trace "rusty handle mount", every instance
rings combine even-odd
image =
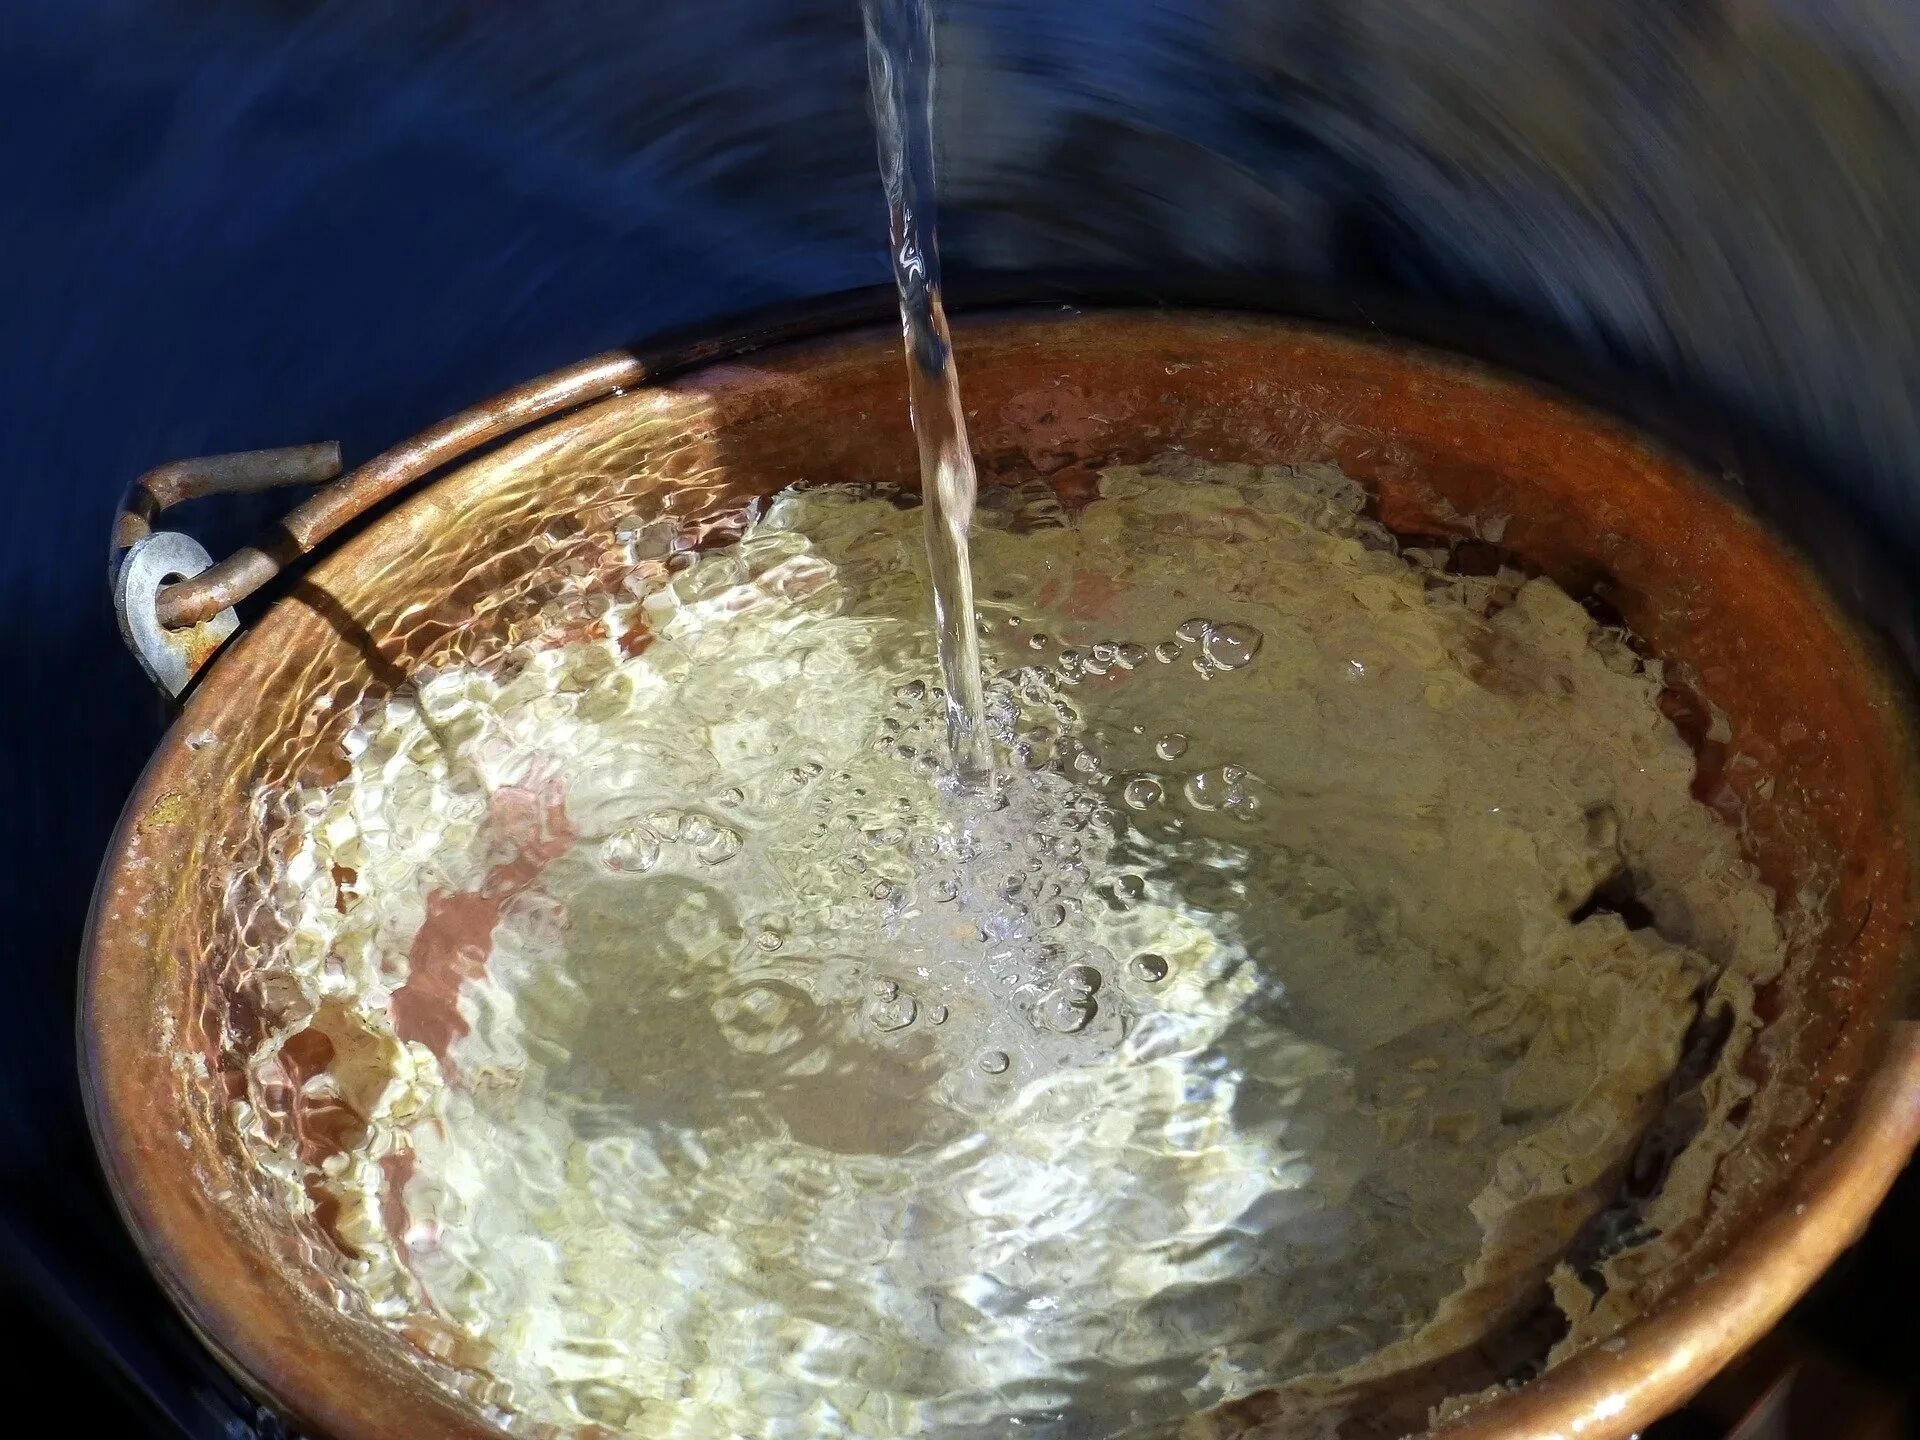
[[[216,456],[161,465],[136,480],[115,522],[112,590],[123,636],[150,678],[171,697],[178,697],[239,627],[233,607],[268,584],[289,564],[314,550],[377,505],[418,480],[496,439],[642,382],[653,368],[629,352],[607,353],[521,386],[460,413],[342,476],[339,445],[333,443]],[[296,506],[280,524],[281,533],[270,547],[246,546],[217,564],[189,535],[153,529],[153,521],[171,505],[207,495],[257,492],[298,484],[325,484],[325,488]]]

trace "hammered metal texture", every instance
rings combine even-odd
[[[636,581],[619,533],[631,521],[670,513],[686,529],[724,534],[747,500],[798,482],[915,482],[897,334],[874,333],[793,346],[602,401],[451,474],[321,564],[211,668],[132,799],[103,877],[88,955],[83,1020],[97,1131],[112,1179],[154,1266],[198,1327],[265,1395],[322,1434],[418,1439],[493,1434],[488,1377],[464,1371],[443,1337],[421,1331],[414,1354],[350,1308],[323,1224],[280,1210],[238,1146],[229,1107],[246,1094],[241,1059],[290,1002],[256,977],[253,962],[280,940],[261,888],[280,860],[284,813],[254,801],[338,777],[341,737],[359,709],[431,666],[509,664],[516,648],[603,633],[609,600]],[[1761,1089],[1751,1128],[1676,1265],[1640,1279],[1641,1304],[1658,1308],[1708,1267],[1746,1264],[1736,1242],[1761,1219],[1781,1220],[1792,1176],[1830,1151],[1851,1161],[1843,1197],[1805,1223],[1856,1225],[1912,1145],[1912,1104],[1862,1139],[1845,1138],[1903,995],[1914,919],[1912,752],[1904,694],[1795,558],[1693,470],[1604,419],[1526,387],[1433,356],[1224,315],[1092,314],[971,321],[956,336],[984,484],[1051,475],[1060,486],[1179,447],[1211,460],[1335,462],[1375,493],[1378,517],[1400,534],[1484,538],[1617,613],[1670,667],[1670,712],[1701,756],[1696,795],[1744,825],[1750,857],[1773,889],[1818,911],[1787,977],[1761,997],[1770,1021],[1748,1064]],[[1609,1384],[1633,1391],[1591,1435],[1627,1434],[1675,1384],[1649,1360],[1633,1374],[1600,1370],[1553,1417],[1588,1413]],[[1485,1360],[1383,1384],[1365,1405],[1410,1426]],[[1240,1428],[1267,1421],[1256,1396],[1220,1424]],[[1502,1401],[1473,1421],[1497,1434]]]

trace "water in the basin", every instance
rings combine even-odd
[[[341,782],[289,797],[294,826],[276,903],[292,930],[275,983],[308,997],[306,1028],[262,1049],[244,1121],[266,1165],[350,1253],[354,1302],[479,1375],[509,1425],[645,1436],[1113,1436],[1157,1433],[1217,1400],[1398,1351],[1407,1365],[1468,1345],[1539,1277],[1596,1204],[1674,1059],[1705,961],[1771,941],[1771,911],[1724,828],[1689,796],[1693,757],[1655,708],[1659,679],[1551,584],[1451,574],[1364,519],[1360,489],[1330,470],[1200,466],[1175,455],[1146,470],[1112,468],[1070,501],[1041,481],[984,492],[976,529],[985,728],[1004,760],[990,780],[944,788],[948,723],[913,511],[897,494],[838,488],[783,495],[732,544],[700,549],[665,518],[622,531],[640,596],[604,610],[605,639],[535,640],[513,666],[449,666],[361,718]],[[1663,929],[1629,930],[1586,898],[1630,865]]]
[[[871,92],[888,213],[891,262],[900,298],[912,417],[919,454],[926,543],[954,769],[965,780],[990,773],[994,757],[986,730],[978,638],[974,629],[974,586],[968,536],[976,498],[976,480],[947,323],[941,302],[933,146],[934,34],[930,0],[863,0]]]

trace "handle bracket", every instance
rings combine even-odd
[[[161,612],[167,590],[212,568],[214,560],[198,541],[178,531],[154,531],[153,522],[167,509],[186,500],[214,494],[251,493],[288,486],[319,484],[336,478],[341,470],[340,446],[327,444],[221,455],[166,464],[144,474],[130,490],[117,519],[114,537],[115,560],[110,579],[116,615],[123,638],[150,679],[171,698],[179,699],[203,667],[240,626],[231,604],[189,624],[170,623]]]
[[[149,675],[170,696],[178,698],[239,624],[232,608],[271,581],[287,563],[313,550],[388,498],[443,466],[534,424],[645,382],[655,368],[629,352],[613,351],[525,384],[459,414],[342,476],[338,443],[222,455],[166,464],[142,476],[132,488],[116,522],[110,583],[123,635]],[[301,484],[326,486],[287,513],[274,551],[248,546],[216,564],[192,538],[151,528],[161,512],[184,500],[212,494],[254,492]],[[714,346],[691,348],[682,359],[709,358]]]

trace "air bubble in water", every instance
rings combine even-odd
[[[949,1015],[949,1009],[945,1004],[932,1006],[928,1014],[928,1020],[931,1025],[937,1026],[945,1023]]]
[[[1122,873],[1113,879],[1113,889],[1116,896],[1124,901],[1135,902],[1143,898],[1146,892],[1145,882],[1141,876],[1131,873]]]
[[[624,873],[646,873],[658,863],[661,852],[660,838],[649,828],[641,825],[624,830],[608,839],[602,847],[602,860],[610,869]]]
[[[867,1017],[876,1029],[887,1033],[909,1027],[917,1017],[917,1003],[912,996],[900,993],[897,985],[890,985],[891,994],[881,994],[878,988],[867,1009]]]
[[[1133,958],[1130,967],[1131,973],[1138,979],[1147,984],[1156,984],[1164,980],[1169,971],[1169,966],[1165,957],[1152,953],[1143,953]]]
[[[1171,733],[1162,737],[1155,746],[1155,753],[1160,759],[1171,761],[1179,758],[1187,751],[1189,743],[1185,734]]]
[[[1146,810],[1159,803],[1164,798],[1164,788],[1160,780],[1150,775],[1141,775],[1129,780],[1123,788],[1122,797],[1125,804],[1135,810]]]
[[[1260,647],[1264,636],[1252,626],[1228,622],[1223,622],[1210,627],[1201,642],[1203,654],[1212,665],[1222,670],[1235,670],[1249,663]]]
[[[1227,764],[1212,770],[1200,771],[1189,777],[1183,787],[1183,796],[1192,808],[1206,813],[1225,809],[1241,818],[1249,817],[1258,806],[1247,785],[1249,774],[1243,767]]]
[[[1198,810],[1209,812],[1219,809],[1225,801],[1224,783],[1217,771],[1201,771],[1189,777],[1183,787],[1183,795],[1188,804]]]
[[[739,832],[724,826],[708,826],[705,837],[694,844],[694,852],[696,859],[709,866],[718,866],[738,855],[743,845],[743,838]]]
[[[1097,992],[1102,982],[1101,972],[1095,967],[1087,964],[1077,964],[1068,967],[1060,973],[1060,983],[1068,992],[1090,995]]]
[[[1058,1033],[1071,1034],[1083,1030],[1092,1020],[1097,1010],[1097,1004],[1088,993],[1054,991],[1041,1002],[1037,1012],[1038,1017],[1046,1027]]]
[[[898,686],[893,693],[896,700],[907,703],[917,702],[926,698],[928,687],[924,681],[916,679]]]
[[[1190,644],[1199,644],[1203,642],[1212,627],[1211,622],[1202,617],[1195,617],[1184,621],[1175,627],[1175,636],[1180,640]]]
[[[991,1075],[1004,1074],[1009,1068],[1011,1063],[1010,1058],[1004,1051],[987,1051],[979,1057],[978,1064],[982,1071]]]
[[[1176,641],[1164,641],[1156,645],[1152,653],[1154,658],[1161,663],[1170,663],[1179,658],[1182,653],[1183,647]]]

